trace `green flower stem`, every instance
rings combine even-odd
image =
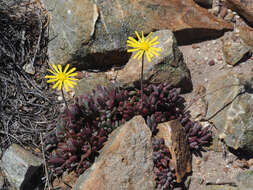
[[[143,105],[143,75],[144,63],[144,59],[145,51],[142,56],[142,61],[141,74],[141,105]]]

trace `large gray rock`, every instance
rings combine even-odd
[[[134,35],[135,31],[144,31],[145,35],[150,32],[165,29],[169,29],[176,33],[178,37],[182,42],[203,39],[209,37],[216,37],[225,31],[233,28],[231,25],[218,18],[213,17],[208,11],[198,6],[191,0],[174,0],[170,1],[166,0],[162,0],[158,3],[151,0],[138,0],[134,1],[130,0],[77,0],[73,1],[51,0],[43,0],[44,5],[50,12],[51,19],[49,32],[51,40],[49,44],[49,57],[50,63],[62,64],[69,63],[77,65],[82,69],[97,69],[104,70],[110,67],[115,66],[123,65],[129,60],[129,55],[126,51],[126,41],[129,35]]]
[[[240,148],[248,151],[253,153],[253,119],[252,115],[253,111],[253,94],[252,88],[253,84],[253,80],[252,76],[245,76],[231,73],[227,73],[227,74],[218,78],[207,86],[207,95],[208,107],[207,116],[215,125],[217,129],[219,137],[224,140],[226,144],[234,149]],[[240,93],[245,91],[245,93],[240,94]]]
[[[183,56],[180,50],[178,49],[176,40],[173,34],[170,30],[160,30],[152,34],[151,39],[158,35],[159,45],[155,46],[162,49],[162,52],[160,52],[158,57],[154,56],[149,63],[145,56],[144,63],[144,68],[143,72],[145,81],[159,83],[166,82],[178,87],[182,88],[183,91],[189,91],[192,89],[192,85],[190,72],[183,60]],[[133,53],[130,59],[123,69],[117,71],[117,77],[116,79],[119,84],[123,86],[132,86],[140,81],[141,65],[141,61],[133,58],[136,53]],[[111,73],[108,74],[111,75]],[[110,76],[107,77],[110,78]]]
[[[253,188],[253,171],[252,169],[250,170],[243,171],[238,173],[236,177],[238,188],[241,190],[252,190]]]
[[[136,116],[134,118],[115,130],[111,135],[105,146],[101,151],[100,155],[93,165],[82,175],[79,178],[73,190],[123,190],[129,189],[136,190],[151,190],[155,189],[155,183],[154,179],[152,155],[151,132],[141,116]]]
[[[35,156],[31,153],[25,150],[17,144],[13,144],[5,151],[1,160],[0,165],[8,180],[16,189],[21,190],[25,190],[30,189],[35,185],[39,185],[35,183],[41,175],[42,169],[43,160]]]
[[[68,62],[75,57],[87,55],[87,52],[80,52],[78,51],[82,49],[84,51],[87,44],[91,39],[94,34],[95,24],[98,18],[98,9],[94,1],[90,0],[83,0],[67,1],[57,0],[53,1],[49,0],[43,0],[42,2],[44,3],[46,8],[50,10],[50,36],[53,40],[49,44],[48,51],[51,64],[52,63],[59,64],[63,64]],[[81,48],[84,47],[84,49]]]

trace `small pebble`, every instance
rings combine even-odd
[[[198,161],[197,159],[195,163],[198,165],[202,164],[201,163],[201,160],[198,159]]]
[[[215,61],[214,60],[210,60],[208,63],[209,66],[211,66],[215,65]]]
[[[226,167],[222,169],[224,170],[223,171],[226,173],[228,173],[229,169],[230,168]]]
[[[63,100],[62,96],[58,96],[57,100],[58,98],[58,101],[62,101]]]
[[[235,15],[235,19],[239,19],[241,17],[239,15]]]
[[[223,60],[222,56],[218,56],[218,60],[221,61]]]
[[[234,31],[235,33],[239,33],[239,29],[237,28],[235,28]]]

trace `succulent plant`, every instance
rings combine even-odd
[[[171,189],[175,186],[176,182],[176,180],[175,169],[171,168],[170,168],[169,164],[171,157],[169,149],[165,146],[163,138],[153,138],[152,140],[153,152],[154,172],[156,176],[156,189]]]
[[[122,124],[137,115],[142,115],[151,131],[154,136],[157,132],[157,124],[171,120],[178,119],[184,127],[189,139],[190,149],[193,151],[199,151],[204,145],[208,144],[211,138],[211,131],[207,128],[202,128],[200,124],[190,120],[190,113],[183,111],[183,106],[184,100],[180,95],[180,89],[175,88],[165,83],[163,84],[151,84],[143,86],[143,101],[141,101],[141,90],[137,89],[124,89],[117,87],[110,89],[100,86],[90,94],[77,97],[74,103],[67,108],[62,116],[62,120],[56,131],[56,135],[49,135],[47,139],[47,150],[53,150],[50,154],[48,160],[49,166],[54,170],[56,174],[61,175],[66,170],[75,170],[78,176],[84,172],[87,168],[91,166],[107,138],[109,133]],[[155,173],[160,174],[157,178],[157,183],[161,185],[169,184],[170,187],[173,182],[169,180],[173,178],[173,171],[165,166],[168,161],[168,153],[165,145],[161,142],[154,141],[154,158],[160,151],[166,157],[162,159],[155,158]],[[165,174],[168,175],[166,179],[163,177]],[[157,147],[162,148],[158,151]]]

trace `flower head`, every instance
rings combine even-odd
[[[67,92],[69,89],[69,87],[73,88],[77,83],[73,81],[75,80],[79,80],[75,78],[71,78],[77,75],[77,73],[73,73],[76,69],[77,68],[73,68],[68,71],[69,65],[68,63],[62,72],[62,66],[60,65],[58,65],[58,69],[53,63],[53,70],[49,69],[48,70],[49,72],[53,74],[54,75],[47,75],[44,77],[50,79],[46,82],[51,83],[57,82],[53,85],[52,89],[53,88],[56,88],[58,85],[58,90],[60,90],[62,89],[62,85],[63,83],[66,90]]]
[[[131,49],[126,50],[129,52],[133,52],[138,51],[134,57],[135,60],[138,56],[138,60],[141,58],[144,53],[145,53],[149,62],[151,61],[151,59],[154,55],[159,56],[157,52],[160,52],[161,50],[161,48],[154,47],[152,46],[157,45],[160,43],[156,40],[158,40],[158,36],[154,37],[151,41],[150,39],[152,32],[147,36],[146,41],[144,38],[143,31],[142,34],[142,39],[139,35],[138,32],[135,32],[137,36],[139,41],[136,40],[132,37],[128,37],[127,43],[127,47],[128,46],[133,48]]]

